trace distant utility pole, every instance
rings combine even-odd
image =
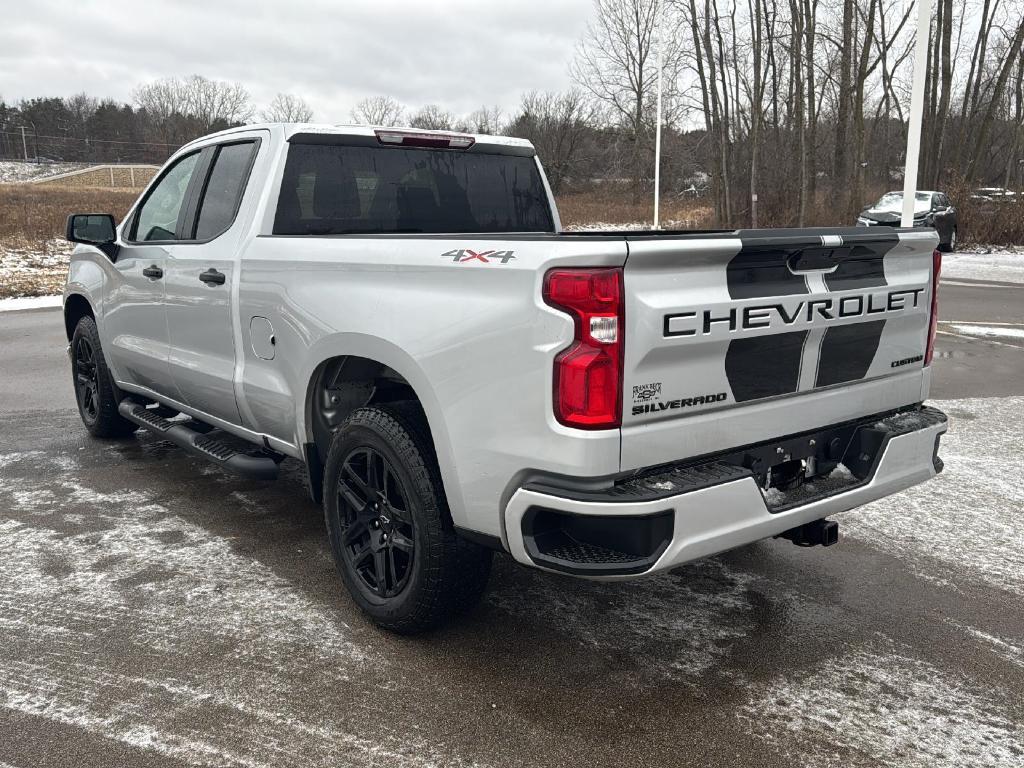
[[[913,227],[919,157],[929,37],[933,0],[918,0],[916,38],[910,114],[909,119],[905,163],[903,203],[901,222],[901,227]]]
[[[23,146],[23,156],[25,161],[29,160],[28,159],[27,146],[25,134],[25,126],[21,126],[20,131],[21,129],[21,134]]]
[[[655,29],[657,52],[656,120],[655,151],[654,188],[654,200],[653,229],[659,230],[660,189],[661,130],[662,114],[662,65],[661,6],[661,0],[656,0],[655,9]]]

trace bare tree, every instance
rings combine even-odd
[[[211,80],[199,75],[193,75],[183,79],[171,77],[141,85],[133,93],[134,103],[158,121],[167,121],[176,115],[189,119],[203,132],[208,132],[219,126],[225,127],[246,122],[252,117],[253,112],[246,89],[241,84]]]
[[[849,107],[852,101],[851,89],[854,48],[854,23],[857,0],[843,0],[842,10],[841,40],[839,44],[839,86],[835,117],[833,179],[833,200],[838,203],[846,190],[850,171],[849,162],[849,138],[851,114]]]
[[[663,65],[663,120],[670,125],[675,123],[683,106],[677,89],[683,64],[682,50],[682,20],[675,5],[664,4],[661,20],[657,19],[658,0],[595,0],[595,17],[589,24],[570,67],[570,74],[579,87],[609,108],[614,118],[631,136],[634,150],[634,189],[639,194],[640,181],[650,173],[648,151],[654,127],[654,106],[657,75],[655,44],[660,37]]]
[[[519,114],[509,127],[511,133],[531,141],[544,161],[544,166],[552,191],[557,194],[563,191],[565,185],[577,172],[578,163],[586,138],[590,135],[595,109],[579,90],[571,90],[564,93],[542,92],[529,92],[522,97]]]
[[[472,112],[456,125],[459,130],[470,133],[498,135],[504,132],[505,122],[503,110],[499,106],[495,105],[490,107],[484,106]]]
[[[213,80],[197,75],[192,75],[184,81],[186,114],[198,120],[204,130],[210,130],[218,123],[233,124],[244,123],[252,118],[253,110],[250,104],[248,91],[239,84]]]
[[[1018,18],[1015,33],[1007,42],[1006,49],[994,81],[991,86],[989,100],[983,111],[980,125],[974,135],[973,147],[965,176],[973,178],[987,146],[988,138],[1006,87],[1013,69],[1017,64],[1024,45],[1024,18]]]
[[[313,109],[300,97],[290,94],[278,93],[267,108],[261,112],[261,116],[266,122],[302,123],[312,121]]]
[[[429,130],[448,130],[452,129],[455,122],[454,115],[435,104],[429,104],[422,107],[410,117],[409,124],[411,127]]]
[[[351,112],[352,119],[356,124],[383,126],[388,127],[398,125],[402,122],[405,109],[399,102],[389,96],[376,96],[361,100]]]

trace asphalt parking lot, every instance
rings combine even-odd
[[[944,285],[933,395],[952,422],[941,452],[947,470],[932,482],[840,518],[843,539],[832,549],[801,549],[782,541],[764,541],[650,580],[616,585],[592,584],[530,571],[498,557],[488,596],[471,618],[430,636],[403,640],[377,630],[362,618],[335,575],[319,509],[308,500],[296,465],[273,485],[252,485],[143,434],[125,441],[88,440],[74,408],[59,310],[0,313],[0,341],[6,358],[0,376],[0,766],[395,766],[986,766],[1024,766],[1024,447],[1024,332],[1024,285],[959,279]]]

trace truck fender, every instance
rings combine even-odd
[[[392,369],[404,378],[415,392],[425,413],[432,438],[447,499],[454,523],[458,526],[466,526],[466,511],[462,496],[449,435],[443,413],[434,389],[424,371],[412,357],[398,346],[382,338],[358,333],[338,333],[318,339],[309,351],[306,364],[301,373],[303,398],[296,405],[296,436],[301,444],[313,441],[312,427],[309,421],[308,405],[310,401],[310,391],[316,372],[325,361],[342,356],[357,356],[378,362]]]

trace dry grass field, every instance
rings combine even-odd
[[[63,236],[68,214],[74,212],[90,212],[111,213],[118,219],[123,216],[139,194],[139,190],[95,187],[61,187],[30,184],[1,184],[0,189],[0,240],[6,243],[18,241],[29,243],[43,243]]]
[[[67,215],[72,212],[110,212],[120,219],[138,195],[138,190],[77,187],[67,188],[26,184],[0,184],[0,299],[19,296],[51,295],[60,292],[66,275],[70,247],[63,239]]]
[[[558,197],[557,204],[563,227],[570,229],[611,228],[641,224],[649,226],[652,220],[652,203],[648,198],[638,203],[633,201],[628,190],[598,190],[568,194]],[[660,216],[662,226],[673,229],[709,228],[713,215],[713,209],[708,201],[693,198],[675,199],[669,197],[662,200]]]

